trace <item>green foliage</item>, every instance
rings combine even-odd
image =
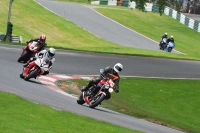
[[[163,12],[163,11],[165,7],[165,6],[169,6],[170,8],[170,6],[175,7],[178,12],[180,12],[180,6],[177,0],[153,0],[151,1],[159,7],[159,12],[161,16]],[[147,2],[148,4],[149,0],[132,0],[135,1],[138,5],[138,9],[143,10],[141,11],[145,11],[145,6]]]

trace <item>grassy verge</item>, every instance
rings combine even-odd
[[[23,42],[32,38],[38,37],[41,34],[46,34],[48,46],[52,46],[58,48],[76,50],[94,52],[96,52],[122,54],[145,56],[159,57],[166,58],[191,59],[199,60],[200,53],[198,51],[199,47],[196,38],[199,34],[174,20],[166,16],[160,18],[159,14],[148,13],[144,14],[143,12],[136,10],[131,10],[127,8],[127,10],[101,9],[95,9],[108,16],[117,16],[112,19],[118,18],[123,20],[123,22],[120,22],[128,27],[133,24],[135,29],[137,26],[141,31],[137,31],[153,39],[158,41],[162,33],[170,31],[168,32],[174,35],[177,43],[176,49],[186,53],[188,55],[182,55],[150,50],[137,49],[128,47],[123,47],[113,43],[104,40],[86,31],[74,24],[50,12],[41,6],[33,0],[19,0],[13,2],[12,8],[12,12],[11,21],[14,25],[13,30],[13,35],[19,35],[23,37]],[[5,33],[6,29],[7,17],[8,10],[9,0],[0,1],[1,6],[0,11],[1,18],[0,19],[0,34]],[[156,22],[156,27],[153,31],[151,30]],[[144,18],[148,18],[148,25],[144,19]],[[152,35],[147,35],[151,33],[155,33]],[[123,7],[115,7],[120,8],[126,9]],[[136,23],[129,23],[131,22],[138,22]],[[129,24],[124,24],[126,22]]]
[[[140,118],[171,127],[181,129],[193,133],[200,133],[200,113],[199,115],[200,109],[200,89],[199,91],[200,82],[197,80],[191,80],[157,79],[133,78],[121,78],[120,85],[120,94],[112,93],[112,99],[102,102],[102,106],[119,112]],[[86,80],[72,80],[71,82],[77,83],[78,88],[87,84],[89,82]],[[74,89],[68,84],[72,84],[70,82],[65,80],[57,82],[59,87],[64,81],[67,84],[66,88],[61,88],[65,90]],[[69,92],[73,93],[73,91],[67,91]],[[75,94],[77,95],[77,89]]]
[[[119,133],[123,132],[130,133],[140,133],[137,131],[135,131],[114,125],[108,123],[95,120],[91,118],[78,115],[68,112],[56,110],[48,107],[30,102],[11,94],[1,93],[0,91],[0,119],[1,123],[0,126],[1,132],[5,133],[9,132],[10,133],[14,133],[21,132],[19,133],[28,132],[32,132],[37,133],[35,132],[48,133],[74,133],[78,132],[87,133],[91,133],[98,132],[96,133],[109,132],[114,132]]]

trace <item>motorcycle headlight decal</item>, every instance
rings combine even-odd
[[[115,84],[113,81],[111,81],[110,85],[112,88]]]

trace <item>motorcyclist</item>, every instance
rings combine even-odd
[[[168,34],[166,33],[165,33],[161,36],[160,41],[161,42],[163,38],[168,38]]]
[[[169,36],[171,37],[167,39],[167,45],[170,41],[171,42],[174,44],[175,47],[175,41],[173,36]]]
[[[24,69],[27,69],[23,71],[28,72],[35,64],[34,60],[36,60],[38,58],[44,58],[49,60],[50,61],[49,64],[48,69],[49,67],[48,71],[46,71],[41,75],[45,75],[49,74],[50,69],[51,69],[53,64],[55,60],[54,55],[55,57],[55,51],[57,51],[53,48],[49,48],[49,50],[45,50],[47,49],[40,51],[40,52],[35,54],[35,57],[33,57],[24,65]],[[19,76],[22,77],[23,77],[23,73]]]
[[[39,51],[44,50],[46,47],[47,46],[46,41],[46,36],[44,35],[42,35],[38,38],[31,39],[25,43],[27,43],[27,44],[34,41],[38,42],[39,46],[38,44],[39,48]]]
[[[123,67],[124,66],[120,63],[116,63],[118,64],[115,64],[113,68],[109,67],[103,68],[105,69],[100,69],[100,75],[101,73],[100,77],[90,80],[87,86],[84,87],[80,90],[83,92],[87,90],[94,85],[98,84],[103,77],[109,78],[113,79],[113,81],[115,84],[115,89],[114,89],[117,94],[119,91],[119,85],[120,77],[118,73],[122,71]],[[99,91],[96,87],[95,90],[94,90],[92,95],[97,93]]]
[[[166,46],[161,46],[161,45],[163,38],[166,38],[167,40],[168,36],[167,35],[169,34],[165,33],[161,36],[160,40],[160,44],[159,42],[160,49],[161,47],[165,47]]]

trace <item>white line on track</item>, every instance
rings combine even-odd
[[[152,41],[156,43],[159,43],[155,41],[137,32],[119,23],[109,18],[98,12],[92,8],[89,8],[94,11],[100,15],[118,24],[124,27],[125,28],[126,28],[132,31],[133,32],[134,32]],[[45,7],[41,4],[39,2],[35,1],[36,2],[43,7],[53,13],[63,18],[63,17],[54,12],[49,9]],[[83,29],[98,37],[101,38],[101,37],[85,29],[78,25],[76,25]],[[181,54],[188,55],[186,54],[181,52],[174,49],[173,50]],[[90,7],[84,6],[88,8]],[[70,21],[68,19],[65,20]]]

